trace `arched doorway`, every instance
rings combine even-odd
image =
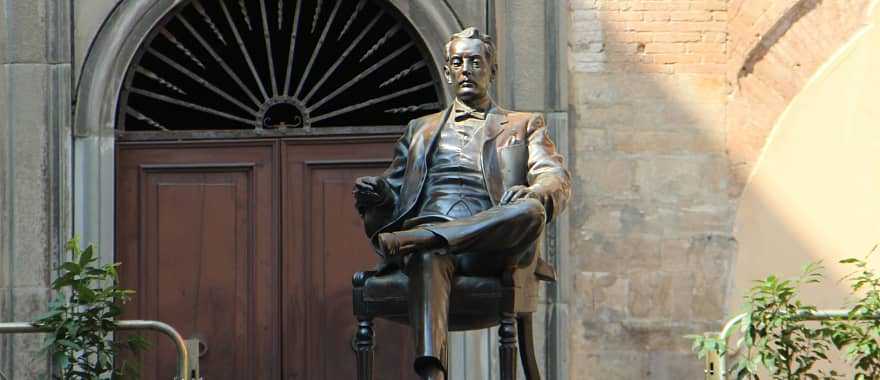
[[[204,343],[201,360],[204,378],[253,379],[339,379],[355,377],[351,346],[350,275],[376,261],[366,243],[349,194],[354,177],[379,172],[389,162],[392,145],[407,120],[443,108],[445,99],[439,83],[435,61],[408,20],[393,6],[381,0],[218,1],[179,1],[150,28],[125,69],[115,116],[116,260],[123,262],[122,284],[138,292],[125,317],[163,320]],[[407,331],[385,324],[378,347],[380,371],[394,378],[410,377],[410,359],[399,357],[409,343]],[[164,378],[174,371],[173,349],[157,339],[155,348],[143,356],[145,378]]]

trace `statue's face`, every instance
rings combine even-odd
[[[495,69],[485,51],[485,46],[483,42],[477,39],[462,38],[453,40],[449,48],[449,58],[444,68],[447,81],[452,84],[455,93],[458,98],[466,102],[478,101],[488,96],[489,88],[495,73]]]

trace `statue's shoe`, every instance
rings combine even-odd
[[[388,257],[395,256],[399,256],[403,257],[420,250],[435,248],[442,245],[443,239],[432,232],[421,228],[412,229],[395,232],[385,233],[378,234],[378,239],[379,249]]]

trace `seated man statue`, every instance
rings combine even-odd
[[[454,275],[498,276],[522,263],[532,263],[545,224],[564,209],[570,195],[570,176],[547,131],[541,114],[506,111],[495,105],[488,92],[497,70],[495,48],[491,38],[475,28],[469,28],[452,36],[446,47],[445,78],[454,89],[455,100],[447,110],[411,121],[396,146],[392,163],[382,176],[358,178],[354,188],[356,203],[373,246],[382,257],[378,275],[402,269],[409,280],[409,319],[414,331],[416,350],[415,370],[423,379],[445,379],[446,373],[442,359],[446,342],[451,281]]]

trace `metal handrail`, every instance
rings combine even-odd
[[[838,309],[834,310],[802,311],[795,316],[795,320],[806,321],[816,321],[836,319],[853,320],[880,320],[880,315],[850,316],[851,309]],[[706,366],[704,371],[706,375],[706,380],[726,380],[727,374],[726,352],[719,354],[713,351],[706,355]],[[722,341],[727,342],[735,327],[749,314],[743,313],[734,317],[727,322],[718,336]]]
[[[173,327],[165,323],[159,321],[143,320],[124,320],[122,321],[117,321],[115,331],[150,330],[162,333],[172,339],[178,351],[178,376],[174,379],[181,380],[193,380],[190,373],[190,366],[189,357],[184,339]],[[9,322],[7,323],[0,323],[0,334],[27,333],[51,333],[52,329],[45,327],[36,326],[28,322]]]

